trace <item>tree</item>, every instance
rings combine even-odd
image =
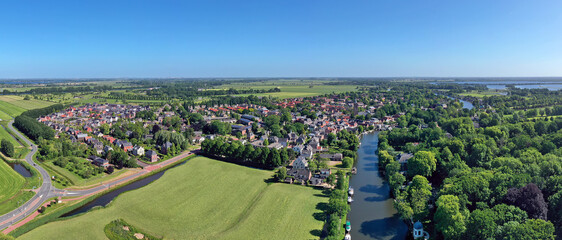
[[[344,216],[350,209],[350,207],[346,200],[339,198],[331,198],[329,199],[328,208],[328,213],[331,214],[336,214],[340,217]]]
[[[530,218],[541,219],[546,220],[548,211],[547,205],[544,200],[543,195],[540,189],[533,183],[530,183],[525,186],[521,188],[513,188],[509,189],[505,197],[504,201],[508,204],[514,205],[518,207],[527,212],[527,213]]]
[[[546,240],[554,240],[555,236],[554,234],[555,230],[552,223],[541,219],[528,219],[525,223],[521,224],[517,222],[512,221],[505,224],[500,230],[497,239],[516,240],[533,240],[537,239]]]
[[[278,169],[274,176],[275,178],[278,182],[282,182],[286,179],[288,175],[287,176],[287,171],[286,167],[282,167]]]
[[[396,196],[398,195],[400,188],[404,183],[406,180],[405,176],[397,172],[396,172],[390,176],[389,179],[389,183],[392,193]]]
[[[445,239],[461,239],[463,235],[467,228],[465,225],[465,217],[460,211],[459,201],[458,197],[451,195],[441,195],[436,203],[437,209],[434,218],[436,224],[435,229],[443,235]]]
[[[12,143],[8,140],[6,139],[2,139],[0,143],[0,149],[5,155],[9,157],[13,157],[14,155],[14,147]]]
[[[113,166],[109,166],[106,171],[108,174],[112,174],[114,171],[114,167]]]
[[[433,152],[425,151],[418,151],[414,156],[408,160],[408,174],[411,176],[420,175],[426,177],[431,176],[436,169],[436,160],[435,156]]]
[[[467,232],[466,230],[466,235],[473,239],[489,239],[494,238],[497,227],[498,227],[495,220],[495,212],[490,209],[481,210],[477,209],[471,213],[466,226]]]
[[[331,174],[327,177],[326,182],[329,184],[333,186],[335,184],[336,178],[335,174]]]
[[[407,198],[409,204],[413,212],[413,217],[418,220],[422,220],[427,216],[428,212],[428,202],[431,195],[431,188],[428,181],[425,177],[419,175],[415,175],[411,183],[406,190]]]
[[[342,164],[344,168],[351,168],[353,166],[353,162],[354,162],[352,158],[348,157],[344,157],[342,161]]]

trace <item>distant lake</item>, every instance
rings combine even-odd
[[[469,81],[459,81],[457,82],[433,82],[432,84],[448,83],[465,84],[473,84],[486,85],[487,89],[498,90],[505,90],[507,85],[513,85],[517,88],[522,89],[542,89],[544,88],[552,91],[556,91],[562,89],[562,82],[548,82],[526,81]]]

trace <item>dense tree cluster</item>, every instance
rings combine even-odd
[[[33,140],[37,140],[41,138],[46,139],[53,139],[54,135],[54,131],[49,127],[37,121],[35,118],[55,112],[63,109],[63,105],[59,104],[56,104],[51,106],[39,109],[29,110],[16,117],[14,120],[14,126],[23,133]]]
[[[516,106],[529,106],[521,103],[532,97],[526,96],[515,103],[514,99],[521,95],[496,96],[495,109],[462,109],[457,105],[438,96],[427,96],[426,104],[419,104],[420,100],[412,96],[420,95],[423,89],[394,94],[398,97],[404,96],[405,102],[398,101],[390,104],[406,112],[396,119],[398,127],[379,134],[379,168],[384,172],[396,201],[394,205],[404,220],[433,221],[427,228],[436,238],[455,239],[552,239],[562,233],[562,119],[549,117],[562,111],[562,107],[556,106],[519,112]],[[557,104],[561,99],[558,91],[536,91],[540,96],[531,101],[532,106],[539,106],[540,101],[546,105]],[[398,153],[413,153],[414,157],[408,159],[406,175],[400,173],[401,166],[396,160]],[[444,108],[434,103],[446,103],[448,107]],[[522,89],[519,93],[531,92]],[[389,98],[395,93],[386,93]],[[499,102],[513,104],[508,106]]]
[[[31,139],[35,141],[41,139],[49,139],[49,140],[54,138],[54,131],[49,127],[44,124],[39,122],[35,119],[24,115],[19,115],[14,120],[14,126],[20,131],[26,135]]]
[[[274,148],[271,149],[266,147],[255,147],[249,144],[244,145],[239,141],[229,141],[222,137],[217,137],[213,139],[207,139],[201,143],[201,151],[207,155],[214,157],[241,164],[254,166],[262,168],[271,169],[280,166],[284,166],[288,164],[290,157],[294,157],[295,153],[291,150],[284,148],[279,150]]]
[[[13,143],[6,139],[2,139],[0,143],[0,149],[3,154],[9,157],[14,157],[15,153]]]

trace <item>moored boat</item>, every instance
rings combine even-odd
[[[346,232],[350,232],[351,228],[351,224],[350,221],[347,221],[345,227]]]
[[[354,195],[354,189],[351,187],[349,187],[348,194],[350,195]]]
[[[350,195],[348,198],[348,203],[352,203],[353,201],[353,199]]]
[[[344,240],[351,240],[351,236],[348,232],[345,236]]]

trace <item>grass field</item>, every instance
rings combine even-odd
[[[93,211],[71,219],[49,223],[23,235],[18,239],[105,239],[104,226],[112,221],[120,218],[152,235],[166,239],[247,239],[250,235],[254,239],[317,239],[324,222],[316,219],[313,215],[322,213],[317,207],[327,200],[320,190],[307,187],[277,183],[269,184],[265,181],[271,177],[272,172],[245,167],[197,156],[184,164],[168,171],[158,180],[140,189],[124,193],[111,203],[109,207]]]
[[[6,201],[11,198],[19,192],[22,188],[25,182],[25,178],[20,175],[10,167],[7,163],[0,159],[0,203]]]
[[[54,104],[54,103],[46,101],[38,100],[34,99],[28,100],[24,100],[24,97],[13,95],[1,95],[0,97],[0,101],[3,101],[11,104],[17,107],[19,107],[28,110],[32,109],[43,108]]]
[[[470,96],[480,98],[492,96],[498,96],[503,95],[501,94],[506,92],[504,91],[499,91],[489,90],[487,91],[474,91],[463,93],[459,93],[459,95],[464,96]]]
[[[282,92],[268,93],[264,93],[252,94],[258,96],[269,96],[281,98],[290,98],[305,97],[314,96],[332,93],[337,93],[348,92],[357,90],[355,85],[315,85],[311,88],[307,85],[299,85],[295,86],[291,85],[283,85],[263,85],[253,86],[243,85],[245,86],[228,85],[220,86],[225,88],[232,87],[239,89],[270,89],[276,87],[280,88]],[[241,96],[247,96],[251,94],[242,94]]]

